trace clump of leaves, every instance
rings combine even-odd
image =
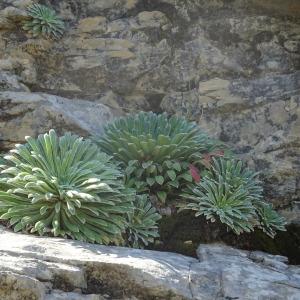
[[[279,215],[273,208],[272,204],[263,202],[264,201],[259,201],[261,202],[254,202],[254,207],[255,205],[256,212],[259,218],[259,222],[258,227],[262,229],[266,234],[273,238],[276,234],[276,231],[286,231],[285,227],[286,223],[286,222],[285,218]]]
[[[109,156],[99,151],[98,147],[89,141],[68,133],[61,137],[57,136],[53,129],[49,132],[36,138],[26,137],[27,143],[23,145],[18,145],[4,157],[6,162],[2,167],[0,199],[0,219],[9,221],[9,225],[14,227],[14,231],[28,231],[32,233],[37,232],[41,235],[50,234],[55,236],[70,237],[78,240],[106,244],[113,243],[118,244],[123,243],[122,234],[126,227],[127,221],[127,214],[131,212],[133,208],[134,193],[124,187],[121,173],[111,161]]]
[[[183,208],[196,211],[196,216],[204,215],[209,220],[213,222],[218,219],[229,227],[237,234],[244,232],[249,232],[253,230],[255,226],[262,228],[269,236],[274,237],[276,230],[284,230],[285,220],[277,212],[272,209],[272,206],[264,202],[262,198],[262,187],[260,182],[257,177],[258,174],[244,167],[241,161],[237,160],[221,158],[213,158],[212,163],[209,170],[205,172],[202,180],[197,184],[190,185],[181,195],[185,200],[192,201]]]
[[[63,35],[65,26],[63,21],[58,17],[54,9],[51,8],[44,5],[38,4],[33,4],[28,7],[27,11],[30,18],[24,22],[23,29],[29,32],[35,37],[39,36],[43,36],[50,39],[58,39]]]
[[[190,162],[200,160],[203,153],[212,151],[215,147],[214,141],[201,131],[197,124],[193,122],[189,122],[183,118],[175,116],[169,117],[165,114],[158,115],[151,112],[142,112],[137,114],[128,116],[117,120],[106,127],[104,136],[100,137],[97,142],[101,148],[107,153],[113,155],[116,160],[120,161],[125,170],[126,176],[126,184],[142,193],[147,192],[152,196],[154,195],[159,202],[163,204],[172,197],[174,192],[187,183],[192,182],[193,179],[190,173],[189,166]]]
[[[175,160],[167,160],[162,163],[156,163],[152,161],[141,162],[136,160],[130,161],[125,170],[127,186],[137,189],[140,192],[150,192],[151,195],[155,195],[155,201],[158,206],[165,204],[168,196],[170,197],[174,192],[178,190],[180,186],[186,183],[192,182],[193,180],[188,168],[189,164],[186,162],[182,162]]]
[[[128,213],[128,222],[126,232],[126,245],[136,248],[142,248],[150,243],[153,243],[155,238],[159,237],[158,230],[158,221],[161,217],[160,215],[152,205],[147,195],[137,195],[134,204],[134,211]]]

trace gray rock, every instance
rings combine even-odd
[[[117,299],[123,299],[123,296],[135,296],[139,299],[150,299],[146,297],[158,297],[155,299],[191,299],[189,283],[189,268],[191,263],[197,263],[196,259],[176,254],[147,251],[116,247],[111,247],[96,245],[61,239],[42,238],[26,235],[16,234],[0,228],[1,243],[0,248],[0,274],[15,274],[10,276],[16,280],[20,278],[20,285],[25,284],[20,276],[28,275],[25,279],[36,283],[34,287],[40,292],[40,285],[45,294],[50,288],[52,294],[52,289],[68,292],[76,290],[89,294],[109,294]],[[0,287],[0,296],[2,288],[2,281]],[[44,299],[38,295],[36,299]],[[59,299],[59,295],[52,298]],[[67,299],[65,294],[63,299]],[[171,298],[176,296],[180,298]]]
[[[46,94],[19,92],[0,92],[0,148],[5,149],[12,148],[14,144],[23,142],[25,136],[35,136],[48,131],[52,128],[57,130],[61,134],[67,131],[73,132],[83,136],[87,136],[93,134],[101,134],[104,125],[113,118],[113,113],[109,108],[102,104],[88,101],[78,100],[72,100],[52,95]]]
[[[14,29],[19,25],[20,25],[22,21],[26,20],[28,17],[26,12],[24,9],[20,9],[16,7],[12,6],[8,6],[1,10],[0,11],[0,23],[1,29],[7,29],[9,30]]]
[[[300,296],[300,267],[285,265],[285,258],[262,253],[243,251],[222,245],[200,245],[198,251],[199,260],[172,253],[95,245],[75,241],[56,238],[48,238],[17,234],[0,227],[1,242],[0,247],[0,298],[4,300],[54,300],[73,299],[94,300],[117,299],[138,300],[147,299],[178,300],[195,299],[200,300],[223,299],[259,300],[264,299],[297,300]]]
[[[58,290],[52,290],[50,293],[45,295],[44,300],[103,300],[107,299],[107,298],[100,295],[91,294],[87,295],[84,295],[80,292],[65,292]]]
[[[6,90],[15,91],[30,92],[29,88],[25,85],[20,82],[20,78],[17,76],[8,72],[1,72],[0,75],[0,91],[8,91]]]
[[[214,245],[200,245],[197,252],[201,263],[192,265],[191,272],[192,272],[191,279],[194,288],[193,295],[202,295],[198,299],[241,299],[245,300],[264,299],[291,299],[295,300],[299,297],[300,281],[299,273],[292,268],[285,264],[286,258],[271,255],[261,252],[253,252],[237,250],[227,246],[218,244]]]
[[[21,275],[12,272],[0,271],[0,280],[1,284],[0,295],[1,299],[6,300],[36,300],[43,299],[45,293],[45,289],[43,284],[37,280],[32,277],[28,276],[27,274]]]

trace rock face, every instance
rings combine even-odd
[[[274,299],[297,299],[299,291],[300,275],[298,267],[292,266],[288,267],[286,264],[286,258],[281,256],[274,256],[261,252],[256,251],[252,252],[243,251],[232,248],[219,245],[200,245],[198,249],[198,255],[200,263],[191,265],[191,279],[195,283],[194,295],[196,295],[195,299]]]
[[[113,115],[110,109],[102,104],[88,101],[76,100],[71,100],[52,95],[44,94],[39,94],[24,92],[0,92],[0,126],[1,130],[0,135],[0,149],[9,149],[13,147],[15,143],[19,143],[24,142],[24,137],[28,135],[33,136],[49,131],[49,129],[54,128],[61,134],[67,131],[71,131],[83,136],[91,134],[101,134],[104,124],[112,120]]]
[[[188,257],[172,253],[94,245],[70,240],[37,237],[12,233],[0,227],[0,298],[4,300],[63,300],[68,299],[77,300],[131,299],[135,300],[162,299],[183,300],[191,299],[206,300],[217,299],[221,300],[230,299],[256,300],[260,299],[297,300],[300,296],[300,268],[295,266],[288,266],[286,258],[281,256],[274,256],[261,252],[247,252],[220,245],[200,245],[198,249],[198,259]]]
[[[54,7],[66,23],[66,31],[62,40],[52,41],[31,38],[19,28],[26,15],[25,6],[35,1],[4,0],[0,5],[0,71],[0,90],[43,92],[70,98],[78,98],[128,111],[143,110],[165,111],[184,115],[197,122],[211,134],[227,143],[256,170],[261,171],[265,184],[266,197],[285,215],[290,222],[299,223],[300,149],[300,6],[298,0],[250,0],[215,1],[193,0],[180,1],[174,0],[114,0],[110,1],[72,0],[45,0],[40,2]],[[11,134],[7,139],[16,140]],[[36,131],[34,123],[30,131]],[[19,133],[27,131],[23,127]],[[47,119],[46,124],[53,122]]]

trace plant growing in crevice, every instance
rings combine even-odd
[[[56,39],[61,38],[64,32],[65,27],[64,23],[57,15],[54,9],[51,8],[44,5],[39,4],[35,3],[28,7],[27,11],[29,19],[24,22],[23,29],[31,34],[35,37],[41,36],[45,37],[49,39]]]
[[[158,230],[158,221],[161,217],[160,215],[152,205],[147,195],[137,195],[134,204],[134,210],[128,214],[128,219],[127,226],[125,234],[125,245],[130,246],[136,248],[142,248],[150,243],[153,243],[155,238],[159,237]]]
[[[203,172],[203,178],[199,183],[193,184],[188,186],[181,195],[187,203],[182,209],[190,209],[196,211],[195,216],[203,215],[207,219],[213,222],[218,219],[225,224],[237,234],[244,232],[249,232],[253,230],[255,226],[263,229],[263,231],[273,238],[276,230],[284,230],[285,220],[277,212],[272,209],[272,206],[264,202],[262,198],[262,187],[260,182],[257,177],[258,174],[244,167],[241,161],[232,159],[218,158],[213,158],[209,169]]]
[[[134,188],[141,193],[148,192],[153,199],[154,196],[160,205],[164,205],[175,197],[174,195],[182,186],[193,181],[189,168],[190,162],[201,160],[203,153],[211,152],[215,149],[217,144],[204,133],[200,129],[197,124],[193,122],[189,122],[183,118],[175,116],[169,117],[165,113],[160,115],[150,112],[140,112],[140,113],[121,118],[112,123],[107,125],[104,131],[104,135],[96,140],[101,149],[107,153],[114,156],[116,160],[120,161],[122,166],[125,170],[126,178],[126,185]]]
[[[259,222],[258,227],[262,229],[264,233],[273,238],[276,234],[276,231],[283,231],[287,230],[285,228],[286,222],[285,218],[279,215],[273,208],[272,204],[261,201],[257,202],[256,201],[252,204],[254,204],[256,211],[257,214],[259,218]]]
[[[127,221],[127,214],[133,210],[132,203],[135,196],[133,191],[124,187],[122,180],[122,175],[108,155],[99,151],[98,147],[89,141],[68,133],[61,137],[57,136],[53,129],[49,132],[36,138],[26,137],[27,143],[23,145],[18,145],[4,157],[6,162],[2,167],[0,199],[0,220],[7,220],[16,232],[21,231],[36,232],[42,235],[48,234],[56,236],[69,237],[77,240],[107,244],[113,243],[118,244],[123,243],[122,234],[126,227]]]

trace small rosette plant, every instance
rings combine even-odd
[[[276,230],[284,230],[285,220],[268,204],[263,201],[261,183],[258,178],[258,174],[244,167],[240,160],[220,158],[213,158],[208,169],[203,172],[202,178],[198,183],[189,185],[180,196],[188,203],[182,209],[189,209],[196,211],[195,216],[203,216],[207,219],[213,222],[218,219],[237,234],[253,231],[255,227],[259,227],[271,237],[274,237]]]
[[[102,150],[111,155],[120,162],[125,171],[126,177],[126,185],[134,188],[141,193],[148,192],[152,199],[154,196],[160,205],[164,205],[172,199],[174,199],[174,194],[186,184],[191,183],[193,179],[189,168],[190,162],[196,161],[201,159],[203,153],[212,151],[216,146],[215,142],[202,132],[196,123],[190,122],[181,117],[174,116],[168,117],[166,113],[158,115],[151,112],[142,112],[135,115],[131,115],[121,118],[106,126],[103,137],[97,138],[97,142]]]
[[[153,243],[155,238],[159,237],[158,230],[158,222],[161,216],[152,205],[147,195],[137,195],[134,204],[134,210],[128,214],[128,221],[126,230],[125,235],[126,245],[136,248],[143,248],[149,245],[149,243]]]
[[[19,145],[4,157],[5,162],[1,167],[0,188],[0,220],[4,220],[17,231],[37,232],[41,235],[49,235],[67,237],[79,240],[104,244],[123,244],[122,234],[125,230],[127,223],[127,214],[132,212],[133,208],[132,203],[136,194],[133,191],[124,187],[121,173],[108,155],[99,151],[98,147],[89,141],[68,133],[61,137],[57,136],[53,129],[50,132],[40,136],[36,139],[27,136],[27,144]]]
[[[56,39],[61,38],[64,32],[65,27],[63,22],[57,15],[54,9],[51,8],[44,5],[39,4],[35,3],[28,7],[27,11],[29,19],[24,22],[23,29],[31,34],[35,37],[41,36],[45,37],[49,39]]]

